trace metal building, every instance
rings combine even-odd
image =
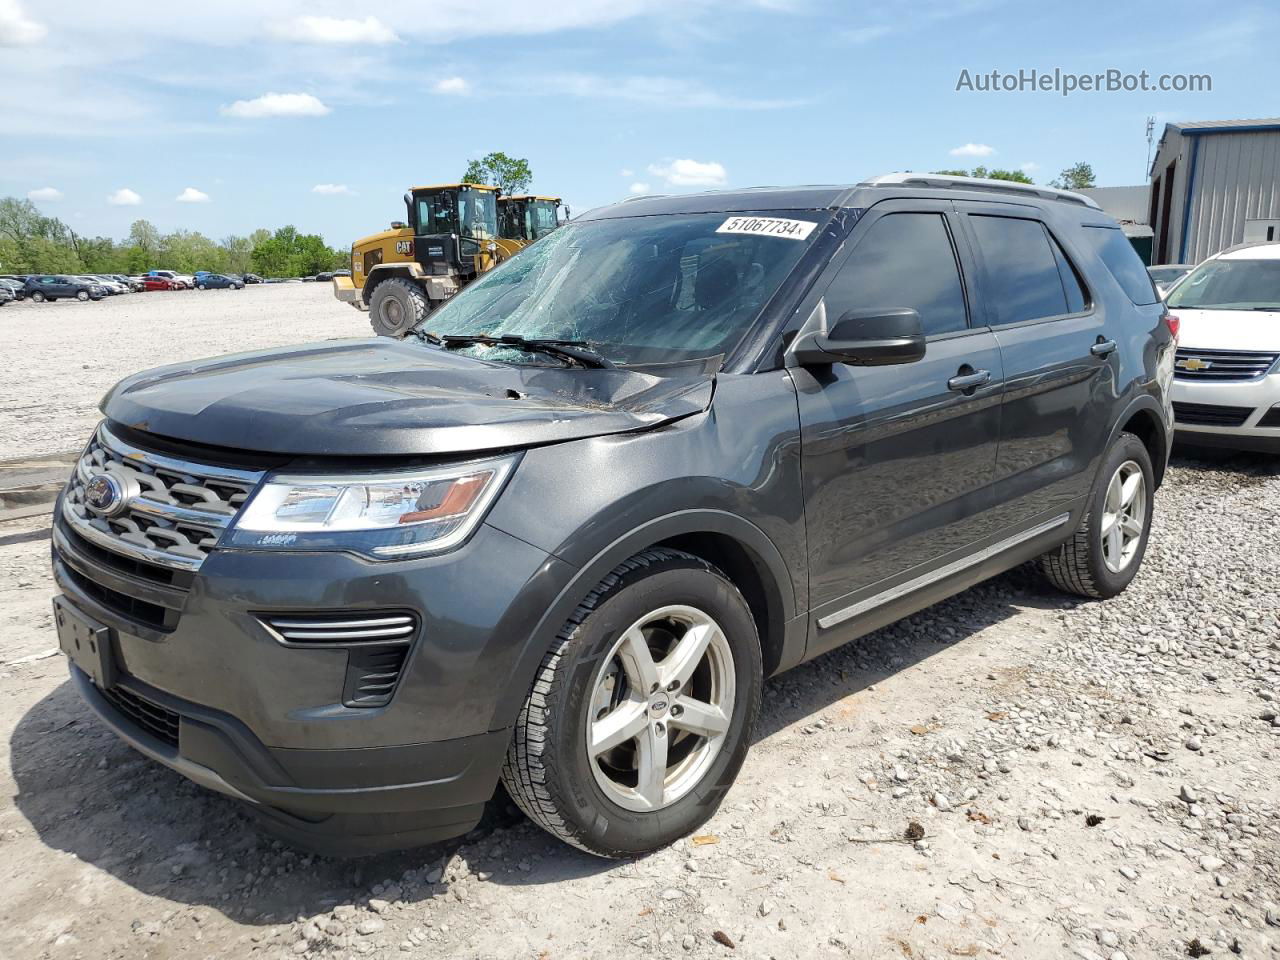
[[[1195,263],[1231,245],[1248,240],[1280,239],[1280,118],[1166,124],[1151,167],[1150,210],[1148,220],[1155,236],[1152,263]]]
[[[1152,260],[1153,232],[1148,221],[1150,188],[1141,184],[1134,186],[1122,186],[1083,188],[1076,191],[1094,200],[1103,211],[1115,218],[1144,264],[1150,264]]]

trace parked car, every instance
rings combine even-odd
[[[176,280],[162,276],[155,276],[149,275],[141,278],[144,291],[184,289],[184,284]]]
[[[313,278],[306,278],[319,282],[327,282],[331,281],[334,275],[332,272],[321,272],[316,274]]]
[[[243,289],[244,283],[240,280],[218,274],[206,273],[197,278],[196,285],[198,289]]]
[[[245,284],[259,284],[264,282],[262,277],[253,273],[243,274],[242,279]]]
[[[26,298],[25,281],[21,281],[13,278],[0,278],[0,286],[10,290],[13,295],[13,299],[20,301]]]
[[[0,282],[0,308],[17,299],[12,288]]]
[[[898,174],[850,187],[804,187],[643,198],[583,214],[473,282],[401,339],[341,340],[159,368],[123,379],[102,400],[104,416],[57,505],[52,533],[56,622],[74,686],[99,718],[145,755],[242,802],[273,830],[300,844],[343,853],[427,843],[470,830],[500,780],[525,813],[553,835],[599,856],[631,856],[666,845],[707,821],[731,786],[750,744],[764,679],[1035,557],[1053,584],[1088,598],[1110,598],[1125,588],[1141,564],[1173,429],[1168,414],[1176,334],[1143,266],[1116,223],[1079,194],[994,181]]]
[[[1148,266],[1148,272],[1156,286],[1157,291],[1163,296],[1182,278],[1195,268],[1193,264],[1167,264],[1163,265]]]
[[[194,276],[180,274],[167,270],[151,270],[148,275],[151,276],[159,276],[173,281],[179,289],[189,289],[193,288],[195,283]]]
[[[1165,301],[1180,320],[1181,332],[1172,393],[1178,438],[1196,444],[1280,454],[1280,242],[1239,245],[1208,258],[1177,284]]]
[[[115,295],[124,294],[130,292],[128,285],[119,282],[111,278],[105,277],[101,275],[83,275],[79,278],[88,283],[97,283],[104,287],[109,295]]]
[[[143,288],[142,282],[139,278],[113,274],[109,277],[123,284],[128,288],[130,292],[140,292]]]
[[[56,275],[36,275],[29,277],[25,285],[26,294],[35,303],[73,298],[81,301],[100,300],[108,295],[107,289],[100,283],[74,276]]]

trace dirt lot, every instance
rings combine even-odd
[[[13,358],[0,385],[0,461],[56,453],[82,444],[99,417],[96,406],[106,390],[121,378],[144,368],[231,352],[256,350],[300,341],[370,334],[367,315],[335,300],[327,283],[251,285],[242,290],[168,291],[115,296],[96,303],[65,300],[50,304],[12,303],[0,310],[0,334],[4,339],[4,356]]]
[[[121,745],[93,721],[70,689],[49,621],[48,526],[38,518],[0,524],[0,727],[7,752],[0,779],[0,958],[476,957],[491,958],[665,957],[1058,958],[1280,957],[1280,546],[1280,459],[1179,457],[1157,499],[1157,525],[1143,571],[1127,593],[1108,603],[1083,603],[1054,592],[1027,569],[1013,572],[772,681],[743,776],[704,833],[637,862],[602,862],[560,845],[497,802],[487,823],[462,841],[402,854],[339,863],[295,853],[260,835],[230,801],[200,790]],[[30,308],[30,314],[82,325],[96,340],[69,362],[52,329],[26,330],[19,380],[6,382],[0,430],[6,456],[65,449],[87,434],[101,390],[139,365],[292,339],[363,332],[363,316],[325,300],[314,287],[167,296],[95,307]],[[41,398],[65,385],[69,398],[55,416]],[[6,328],[29,311],[9,308],[1,318]],[[97,324],[111,316],[116,333],[103,339]]]

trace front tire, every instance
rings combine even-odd
[[[517,721],[503,769],[503,783],[519,807],[539,826],[568,843],[601,857],[629,857],[656,850],[695,830],[713,815],[743,763],[761,698],[762,668],[759,638],[749,608],[739,591],[722,572],[699,558],[673,550],[655,548],[620,564],[582,601],[543,660]]]
[[[36,303],[42,303],[46,302],[46,297],[44,293],[40,291],[34,291],[30,296],[31,300]]]
[[[1153,512],[1154,481],[1150,455],[1137,435],[1122,432],[1103,459],[1086,511],[1072,539],[1040,558],[1040,567],[1045,576],[1061,590],[1094,599],[1106,599],[1121,593],[1134,578],[1145,554]]]
[[[91,299],[90,295],[87,291],[81,290],[76,293],[76,299],[81,302],[86,302]]]
[[[376,286],[371,296],[369,308],[371,326],[377,335],[395,338],[404,338],[413,327],[427,316],[431,309],[428,299],[420,288],[409,281],[397,278],[384,280]]]

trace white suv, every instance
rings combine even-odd
[[[1204,261],[1169,293],[1166,304],[1181,322],[1172,394],[1177,435],[1186,442],[1280,454],[1280,243],[1238,245]]]

